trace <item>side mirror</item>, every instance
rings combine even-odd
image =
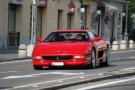
[[[93,43],[95,41],[98,41],[102,39],[101,37],[94,37],[96,38],[92,39]]]
[[[98,41],[102,39],[101,37],[96,37],[97,42]]]
[[[36,42],[37,41],[41,43],[45,42],[40,38],[36,38]]]

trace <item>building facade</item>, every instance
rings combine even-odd
[[[36,4],[35,13],[36,19],[34,19],[34,22],[36,22],[35,27],[36,37],[40,37],[44,39],[50,32],[61,29],[86,29],[91,30],[100,36],[101,36],[106,40],[111,41],[115,40],[119,40],[123,37],[121,36],[122,28],[122,24],[123,18],[121,14],[123,13],[123,5],[125,5],[125,0],[37,0]],[[0,0],[0,39],[1,43],[0,44],[0,48],[16,48],[21,44],[25,44],[27,45],[31,43],[32,27],[33,23],[32,20],[32,0]],[[80,9],[83,8],[82,10]]]

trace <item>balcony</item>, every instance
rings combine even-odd
[[[46,7],[47,5],[47,0],[37,0],[37,6],[42,7]]]
[[[9,0],[9,4],[20,5],[22,5],[23,4],[23,0]]]

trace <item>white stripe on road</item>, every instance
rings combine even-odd
[[[81,72],[79,76],[73,76],[74,77],[62,78],[62,79],[50,80],[51,81],[39,82],[40,83],[26,84],[27,85],[15,86],[15,87],[13,87],[14,89],[24,88],[24,87],[30,87],[31,86],[34,87],[39,85],[46,84],[46,83],[61,82],[65,80],[70,80],[74,78],[82,79],[89,76],[90,77],[90,76],[95,76],[95,75],[98,75],[98,76],[103,76],[104,74],[103,73],[90,74],[90,75],[81,75],[82,73]],[[125,70],[134,70],[135,69],[135,67],[132,67],[132,68],[125,68],[126,69],[118,70],[117,72],[119,72],[119,71],[125,71]],[[77,73],[76,73],[77,74]],[[79,74],[79,73],[78,73]],[[80,75],[81,75],[81,76]]]
[[[122,59],[120,58],[115,58],[118,59]]]
[[[8,71],[6,72],[0,72],[0,74],[4,74],[11,73],[15,73],[19,71]]]
[[[34,74],[26,75],[22,75],[8,76],[1,79],[12,79],[21,78],[25,78],[34,77],[42,75],[54,74],[61,75],[73,75],[71,76],[76,75],[84,75],[84,72],[76,73],[64,72],[60,71],[56,71],[54,72],[42,73]],[[133,68],[129,68],[120,70],[117,71],[124,71],[129,70],[127,71],[131,70],[135,70],[135,67],[131,67]],[[0,72],[1,73],[14,73],[19,71],[8,71],[6,72]],[[104,75],[101,73],[97,74],[90,74],[93,75]],[[86,76],[86,75],[85,74],[85,76]]]
[[[75,90],[87,90],[94,89],[106,86],[115,84],[122,83],[135,80],[135,78],[131,78],[129,79],[125,79],[112,82],[105,83],[101,84],[95,85],[90,86],[77,89]]]
[[[133,57],[122,58],[118,58],[110,59],[111,60],[119,60],[122,59],[120,60],[125,59],[135,59],[134,55]]]
[[[61,80],[61,82],[65,80],[70,80],[76,78],[82,78],[82,76],[78,75],[80,76],[76,76],[65,78],[53,80],[42,82],[37,83],[29,84],[18,86],[13,87],[13,89],[18,89],[26,87],[30,87],[30,86],[34,87],[37,86],[38,88],[38,85],[46,84],[47,83],[60,82]],[[96,75],[98,74],[92,74],[90,75],[84,75],[84,77],[87,76],[91,76]],[[99,75],[101,75],[100,73]]]
[[[124,51],[113,51],[109,53],[123,53],[130,52],[134,52],[135,50],[128,50]]]
[[[128,70],[126,71],[131,70],[135,70],[135,67],[131,67],[133,68],[128,68],[120,70],[118,71],[125,71]]]
[[[135,57],[128,57],[131,59],[135,59]]]
[[[4,62],[0,62],[0,65],[5,64],[17,63],[26,62],[33,61],[31,59],[29,60],[24,60],[18,61],[20,60],[16,61],[12,61]]]
[[[22,75],[8,76],[1,79],[11,79],[24,78],[36,77],[42,75],[49,75],[47,74],[51,75],[49,74],[58,75],[67,75],[71,76],[78,75],[84,75],[84,72],[76,73],[64,72],[60,71],[56,71],[54,72],[42,73],[34,74],[26,75]]]

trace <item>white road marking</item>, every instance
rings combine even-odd
[[[122,59],[120,60],[125,59],[123,60],[128,59],[135,59],[135,57],[128,57],[126,58],[113,58],[115,59],[111,58],[110,60],[119,60]]]
[[[9,76],[1,79],[11,79],[24,78],[34,77],[36,76],[31,75],[25,75],[23,76]]]
[[[118,59],[122,59],[120,58],[115,58]]]
[[[0,72],[0,74],[4,74],[11,73],[15,73],[19,71],[8,71],[6,72]]]
[[[135,59],[135,57],[130,57],[128,58]]]
[[[34,86],[37,85],[35,86],[48,83],[57,82],[61,81],[68,80],[76,78],[79,78],[80,76],[81,75],[77,76],[76,76],[65,78],[53,80],[42,82],[30,84],[18,86],[13,87],[13,89],[17,89],[31,86]],[[83,75],[86,76],[91,76],[96,75],[98,74],[95,74],[91,75]]]
[[[122,83],[135,80],[135,78],[131,78],[129,79],[125,79],[112,82],[105,83],[101,84],[95,85],[90,86],[77,89],[75,90],[88,90],[102,87],[115,84]]]
[[[70,76],[79,75],[84,75],[84,73],[83,72],[79,73],[72,73],[68,72],[56,71],[57,72],[52,72],[44,73],[34,74],[26,75],[22,75],[8,76],[1,79],[11,79],[24,78],[36,77],[42,75],[46,75],[51,74],[55,75],[53,74],[60,75],[66,75]]]
[[[27,87],[38,85],[40,85],[48,83],[56,82],[61,81],[68,80],[72,79],[77,78],[83,79],[88,76],[90,77],[91,76],[100,75],[98,76],[103,76],[104,74],[103,73],[99,73],[87,75],[85,75],[79,76],[84,73],[80,73],[80,75],[78,76],[76,76],[65,78],[53,80],[42,82],[37,83],[29,84],[18,86],[13,87],[13,89],[17,89]],[[131,67],[133,68],[127,68],[120,70],[117,71],[131,70],[135,69],[135,67]],[[54,73],[53,71],[52,73]],[[78,74],[77,72],[76,74]]]
[[[31,60],[23,60],[19,61],[20,60],[16,61],[10,61],[4,62],[0,62],[0,65],[5,64],[17,63],[26,62],[33,61]]]
[[[128,50],[124,51],[114,51],[109,53],[123,53],[130,52],[134,52],[135,50]]]
[[[128,68],[120,70],[118,71],[125,71],[128,70],[126,71],[131,70],[135,70],[135,67],[131,67],[133,68]]]

